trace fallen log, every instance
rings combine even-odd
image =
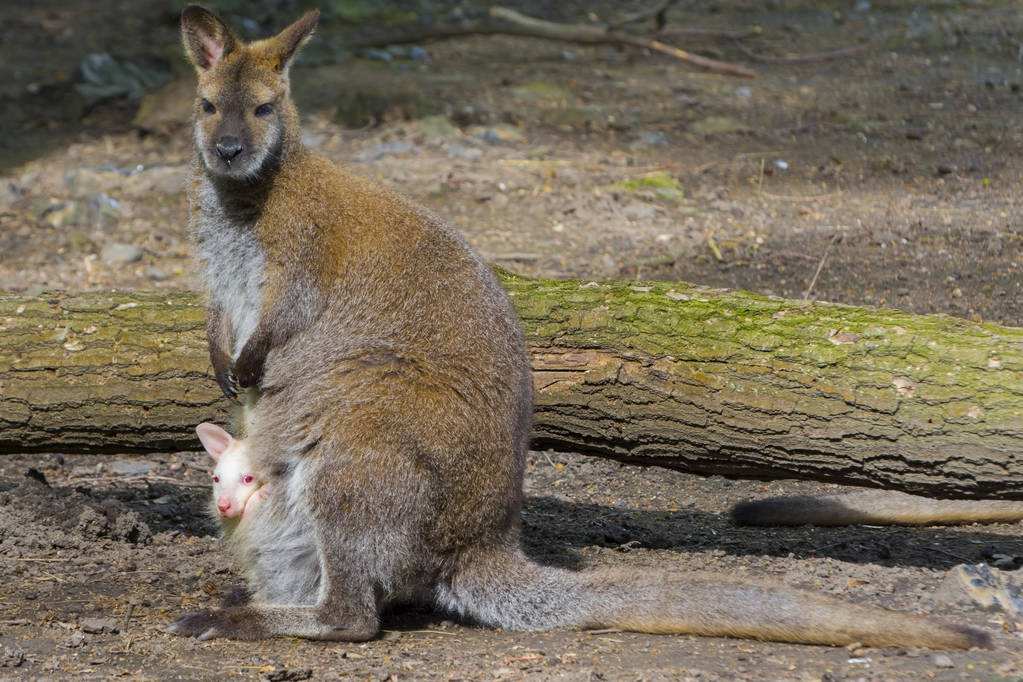
[[[533,447],[585,453],[690,472],[759,479],[798,478],[882,487],[933,497],[1023,499],[1023,330],[946,317],[788,300],[667,283],[644,285],[533,280],[500,274],[522,318],[532,354],[536,395]],[[46,293],[36,297],[0,292],[0,452],[136,452],[196,449],[193,426],[204,420],[223,420],[228,405],[212,378],[204,345],[202,302],[192,293],[148,291],[131,293]]]

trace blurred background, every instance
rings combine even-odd
[[[814,2],[797,0],[571,1],[510,0],[502,5],[537,19],[592,28],[621,23],[618,30],[752,69],[756,77],[742,78],[701,70],[670,56],[627,45],[585,45],[492,33],[503,25],[487,15],[492,3],[460,0],[223,0],[209,3],[245,38],[274,33],[314,4],[324,12],[321,28],[293,70],[293,89],[304,115],[307,144],[399,190],[456,224],[491,262],[521,273],[548,277],[678,279],[796,297],[873,304],[1023,325],[1023,234],[1018,209],[1023,91],[1023,13],[1016,2],[991,0],[853,0]],[[182,3],[168,0],[33,0],[0,5],[0,288],[195,287],[183,191],[192,149],[188,132],[194,78],[181,53],[177,24]]]

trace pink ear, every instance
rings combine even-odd
[[[213,37],[203,36],[201,39],[206,63],[211,67],[216,65],[222,57],[224,52],[224,44]]]
[[[234,443],[233,437],[222,428],[212,423],[201,423],[196,428],[196,432],[205,449],[215,461]]]

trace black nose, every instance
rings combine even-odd
[[[233,136],[223,136],[216,143],[216,151],[221,158],[226,161],[230,161],[239,155],[243,149],[238,138]]]

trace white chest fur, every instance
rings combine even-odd
[[[233,338],[232,359],[236,358],[255,329],[259,319],[265,270],[265,255],[254,235],[251,225],[233,222],[214,206],[209,205],[204,201],[196,229],[196,234],[199,256],[204,263],[206,284],[214,303],[218,305],[230,322]]]

